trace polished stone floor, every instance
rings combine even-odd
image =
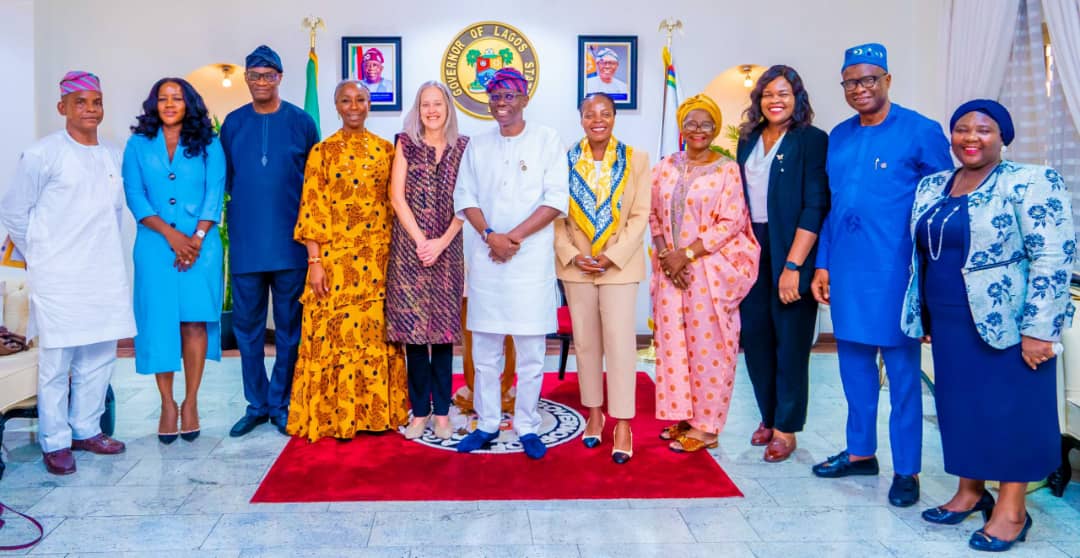
[[[78,474],[55,478],[44,471],[30,421],[13,421],[4,442],[4,458],[10,465],[0,484],[0,502],[41,519],[48,535],[29,554],[61,556],[234,557],[238,556],[485,557],[823,557],[846,556],[948,557],[966,555],[968,534],[981,525],[974,517],[957,527],[935,527],[920,520],[920,510],[949,498],[956,481],[944,473],[932,399],[924,395],[923,501],[910,509],[891,508],[885,500],[892,473],[887,443],[888,394],[882,394],[880,427],[882,476],[823,481],[812,477],[809,466],[842,448],[846,412],[834,353],[812,356],[811,405],[807,431],[799,436],[799,449],[789,462],[769,465],[761,461],[761,449],[749,446],[749,437],[758,420],[748,379],[741,368],[727,426],[714,456],[746,496],[742,498],[695,500],[649,500],[248,504],[254,490],[287,440],[267,425],[241,440],[227,437],[227,430],[244,410],[237,358],[210,364],[201,393],[203,436],[195,442],[160,446],[155,438],[159,401],[152,379],[136,376],[131,359],[121,359],[113,380],[118,398],[117,436],[128,443],[128,453],[114,457],[78,455]],[[1017,544],[1011,556],[1080,557],[1080,484],[1074,483],[1060,500],[1042,488],[1028,499],[1034,526],[1026,543]],[[30,534],[26,524],[6,513],[7,526],[0,530],[0,547]],[[638,433],[637,444],[659,443],[652,433]],[[549,357],[548,369],[554,369],[557,357]]]

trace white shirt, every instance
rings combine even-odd
[[[120,157],[116,150],[104,145],[86,146],[77,143],[64,129],[41,139],[21,154],[11,186],[0,205],[0,222],[9,232],[15,245],[25,255],[30,296],[30,315],[28,337],[38,336],[42,348],[74,347],[134,336],[136,330],[121,238],[121,226],[124,210]]]
[[[380,78],[380,80],[374,83],[364,80],[362,82],[369,91],[373,93],[393,93],[395,92],[392,79]]]
[[[767,204],[769,183],[772,165],[783,139],[785,132],[776,141],[767,154],[764,150],[763,140],[760,136],[751,153],[744,164],[744,172],[746,176],[749,208],[752,223],[768,223],[768,211]]]
[[[596,93],[603,93],[624,94],[628,93],[628,87],[626,83],[618,79],[613,77],[611,81],[606,83],[601,80],[598,76],[587,78],[585,90],[585,94]]]
[[[472,137],[463,156],[454,193],[455,211],[465,221],[464,209],[476,207],[482,210],[490,228],[499,233],[509,232],[542,206],[554,207],[564,217],[569,204],[569,176],[566,152],[556,132],[548,127],[528,125],[520,135],[503,137],[497,129]],[[469,301],[466,328],[478,332],[524,335],[540,335],[555,331],[557,304],[553,223],[524,239],[518,252],[506,263],[497,263],[489,258],[489,248],[471,226],[465,227],[465,264],[468,271],[466,290]]]

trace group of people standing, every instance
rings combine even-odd
[[[137,372],[154,375],[161,394],[160,441],[193,440],[200,434],[197,394],[205,360],[220,358],[222,244],[217,228],[226,194],[234,316],[248,408],[229,434],[240,437],[268,420],[283,432],[313,440],[403,428],[406,437],[453,437],[449,416],[453,344],[462,340],[461,298],[469,300],[465,326],[473,333],[476,427],[456,443],[460,453],[482,449],[500,434],[503,338],[513,336],[517,385],[513,425],[526,456],[539,460],[548,451],[537,430],[546,336],[555,324],[556,279],[563,283],[574,327],[582,406],[589,410],[582,443],[598,448],[612,416],[612,460],[622,465],[632,460],[635,401],[635,300],[649,264],[656,346],[656,415],[673,423],[658,434],[674,452],[714,449],[727,417],[741,345],[762,421],[750,438],[768,463],[787,460],[807,419],[809,358],[820,303],[830,303],[848,412],[846,449],[812,468],[816,476],[877,475],[878,354],[885,362],[892,408],[889,424],[894,476],[888,500],[899,507],[918,502],[922,423],[918,343],[932,341],[946,470],[961,477],[955,497],[922,515],[932,523],[953,524],[980,510],[988,523],[970,538],[972,548],[1002,551],[1027,535],[1024,484],[1044,477],[1055,466],[1054,344],[1071,321],[1068,285],[1075,249],[1069,193],[1055,170],[1001,159],[1015,132],[1008,111],[993,100],[962,104],[949,122],[955,169],[940,124],[890,101],[886,48],[875,42],[847,49],[841,71],[844,97],[857,114],[826,133],[812,125],[814,113],[801,77],[790,66],[772,66],[758,79],[742,122],[735,161],[710,148],[723,126],[719,107],[704,94],[685,99],[676,115],[686,147],[650,168],[647,153],[615,139],[616,105],[604,92],[589,96],[579,106],[584,137],[567,151],[553,129],[525,121],[529,83],[516,69],[501,68],[485,86],[496,127],[471,139],[460,134],[449,90],[434,80],[422,85],[393,143],[365,128],[372,92],[359,80],[344,80],[333,91],[342,128],[320,142],[313,119],[277,93],[283,70],[278,54],[262,45],[246,58],[245,78],[254,101],[230,114],[216,134],[200,96],[183,78],[164,78],[153,85],[121,161],[95,137],[103,112],[99,80],[85,71],[65,75],[58,107],[68,126],[25,151],[0,219],[27,260],[41,353],[41,444],[50,473],[75,472],[71,449],[117,454],[125,447],[96,428],[114,356],[114,340],[135,333]],[[134,298],[129,295],[120,246],[122,194],[137,222]],[[277,356],[269,376],[262,362],[268,295],[272,295]],[[173,400],[173,375],[184,365],[186,399]],[[997,506],[983,484],[989,478],[1003,481]]]

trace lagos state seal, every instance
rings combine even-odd
[[[531,98],[537,86],[538,70],[537,56],[532,43],[517,29],[507,24],[496,22],[479,22],[468,26],[457,35],[447,48],[442,59],[442,80],[449,88],[456,104],[463,111],[478,118],[491,119],[485,87],[498,69],[512,67],[520,71],[528,81],[528,92]]]

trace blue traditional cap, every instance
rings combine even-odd
[[[256,67],[265,67],[272,68],[279,72],[283,72],[283,69],[280,57],[273,49],[265,45],[260,45],[250,54],[246,57],[245,64],[245,69]]]
[[[607,47],[605,47],[598,50],[595,57],[597,61],[604,59],[609,59],[618,62],[619,60],[618,54],[612,49]]]
[[[987,115],[998,124],[1004,145],[1009,145],[1015,137],[1015,130],[1011,115],[1005,107],[996,101],[988,99],[976,99],[964,103],[957,108],[950,120],[950,132],[955,128],[956,124],[962,117],[971,112],[979,112]]]
[[[516,69],[512,67],[504,67],[496,72],[492,78],[486,85],[486,91],[490,93],[495,90],[500,88],[512,90],[522,94],[527,94],[528,90],[528,83],[522,74]]]
[[[841,72],[848,67],[853,65],[865,63],[879,66],[888,73],[887,58],[887,50],[882,44],[876,43],[868,43],[849,48],[845,52],[844,60]]]

